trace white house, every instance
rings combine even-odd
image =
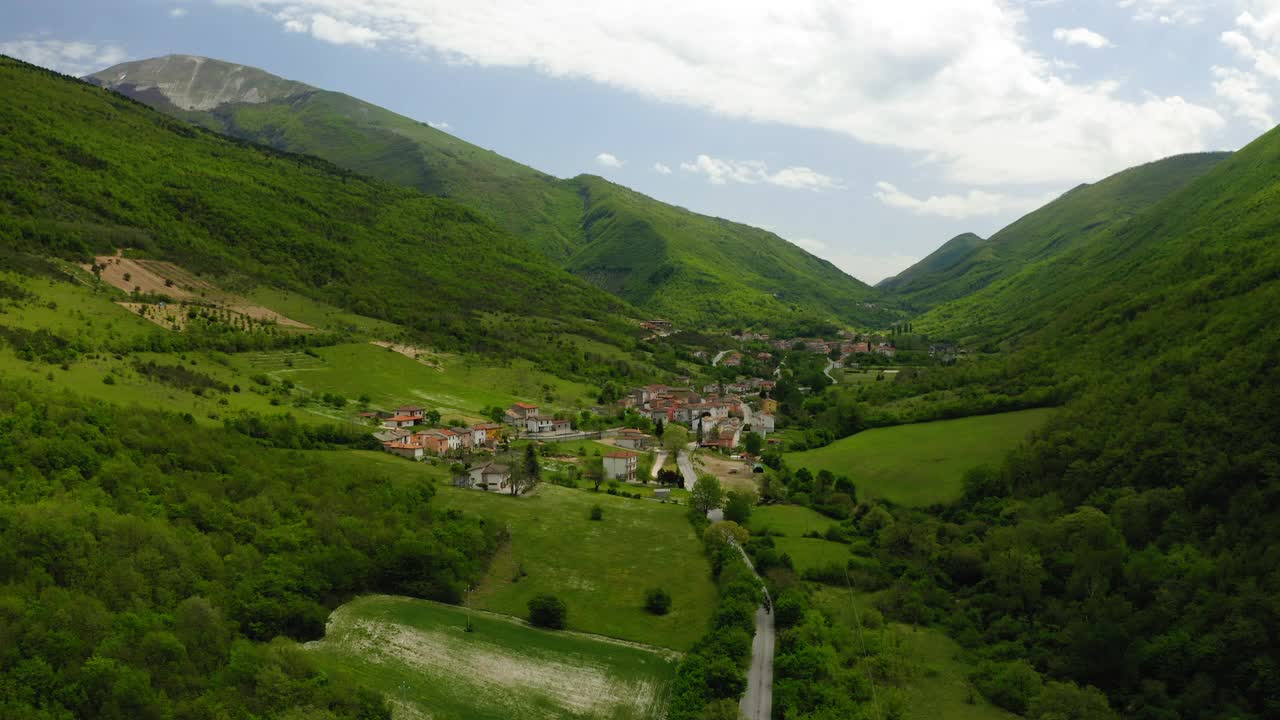
[[[638,455],[632,452],[620,451],[606,454],[603,458],[604,475],[607,480],[619,480],[631,482],[635,480],[638,461]]]
[[[534,433],[538,433],[547,432],[552,430],[555,422],[553,418],[539,415],[532,415],[524,417],[524,422],[527,432]]]
[[[468,471],[468,474],[457,479],[454,483],[461,486],[488,491],[501,491],[509,488],[511,481],[510,470],[508,466],[495,463],[486,463]]]
[[[773,415],[762,413],[756,413],[753,415],[752,426],[753,430],[762,436],[775,431],[775,419]]]

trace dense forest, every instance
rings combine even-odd
[[[119,408],[5,382],[0,383],[0,671],[0,716],[18,718],[214,718],[237,717],[389,718],[384,700],[341,677],[321,674],[294,641],[321,638],[329,609],[361,592],[380,591],[454,602],[485,569],[496,543],[496,531],[479,520],[432,509],[433,487],[377,472],[336,472],[291,447],[329,447],[343,435],[303,429],[284,419],[245,418],[217,431],[195,425],[187,418],[135,408]]]

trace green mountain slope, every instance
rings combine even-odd
[[[989,561],[983,582],[959,593],[961,607],[977,610],[977,635],[1021,650],[1047,676],[1095,685],[1110,695],[1113,707],[1140,717],[1272,717],[1280,706],[1280,645],[1280,617],[1273,600],[1280,594],[1280,434],[1280,316],[1280,130],[1273,130],[1136,216],[1113,224],[1091,242],[1037,263],[964,299],[940,305],[914,324],[932,333],[992,339],[1011,351],[1009,364],[1052,369],[1073,398],[1029,446],[1013,454],[999,471],[973,474],[967,482],[967,499],[955,516],[1000,528],[988,532],[982,555]]]
[[[520,354],[544,346],[532,341],[536,327],[551,336],[572,330],[627,345],[635,328],[623,319],[633,312],[622,302],[553,265],[525,243],[459,203],[364,178],[320,160],[230,140],[174,120],[119,95],[5,58],[0,64],[0,86],[7,100],[0,112],[0,231],[12,244],[81,258],[125,247],[143,255],[170,260],[231,288],[262,284],[290,290],[366,315],[396,322],[437,347],[463,349],[508,348]],[[492,319],[506,315],[522,317],[525,336],[518,342],[503,340]],[[550,325],[527,323],[529,318],[544,318]]]
[[[1092,242],[1106,229],[1133,216],[1170,195],[1206,172],[1227,157],[1227,153],[1201,153],[1168,158],[1123,171],[1096,183],[1078,186],[1047,205],[1025,216],[984,241],[971,234],[959,235],[934,253],[897,276],[883,281],[879,287],[891,291],[913,307],[924,309],[970,294],[1000,279],[1011,276],[1027,265],[1062,253],[1074,247]]]
[[[198,65],[162,58],[117,65],[87,78],[181,118],[231,136],[294,152],[313,154],[360,173],[459,200],[485,214],[556,262],[653,313],[698,326],[721,327],[744,323],[775,324],[798,316],[875,324],[888,320],[880,293],[773,234],[750,227],[688,212],[586,175],[562,181],[418,122],[349,96],[298,84],[294,92],[277,90],[288,82],[257,70],[269,91],[256,89],[251,82],[237,85],[244,97],[224,93],[218,106],[195,108],[170,100],[168,93],[185,90],[198,66],[197,80],[206,84],[213,75],[244,76],[243,66],[203,58]]]

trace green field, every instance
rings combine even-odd
[[[787,554],[792,560],[795,570],[799,572],[828,566],[836,564],[844,568],[850,557],[849,547],[843,544],[822,539],[791,537],[774,538],[775,545],[778,552]]]
[[[791,469],[805,467],[816,473],[824,469],[853,479],[861,498],[875,497],[910,506],[922,506],[956,499],[960,495],[963,472],[978,465],[999,463],[1007,453],[1048,420],[1054,411],[1051,407],[1020,411],[867,430],[819,449],[785,455]]]
[[[878,646],[886,648],[885,663],[895,675],[906,677],[905,681],[886,688],[902,706],[904,720],[1016,720],[1017,716],[990,704],[977,691],[970,693],[968,678],[973,669],[965,658],[963,649],[942,631],[930,628],[890,622],[880,629],[866,629],[865,633],[878,635]],[[857,628],[857,616],[872,606],[870,594],[851,595],[845,590],[814,585],[814,605],[823,609],[839,628]]]
[[[704,632],[716,598],[708,563],[681,506],[541,484],[533,494],[523,497],[454,488],[446,483],[447,469],[427,463],[415,463],[380,452],[348,451],[315,453],[327,462],[366,468],[372,465],[440,484],[435,506],[472,512],[510,529],[512,540],[495,558],[487,578],[470,598],[473,607],[524,618],[529,598],[540,592],[552,592],[568,604],[570,629],[681,650],[688,649]],[[645,589],[661,585],[673,596],[672,612],[665,616],[652,616],[642,608]],[[602,522],[589,520],[591,506],[598,504],[605,510]],[[520,567],[526,574],[513,581]]]
[[[397,718],[444,720],[505,720],[509,718],[636,720],[662,717],[675,667],[672,654],[573,633],[542,631],[511,619],[418,600],[372,595],[346,604],[331,614],[324,639],[306,645],[325,668],[354,676],[361,683],[386,695]],[[470,617],[472,632],[465,630]]]
[[[809,508],[796,505],[766,505],[754,508],[748,523],[750,530],[759,533],[765,530],[791,537],[799,538],[807,532],[814,531],[822,533],[838,522]]]
[[[272,361],[273,353],[247,353],[236,358],[237,365],[247,374],[265,371],[277,378],[289,378],[306,391],[338,394],[353,400],[366,394],[374,407],[393,408],[401,404],[414,403],[438,410],[447,417],[453,415],[476,419],[485,406],[506,407],[518,399],[558,407],[575,407],[593,394],[589,387],[541,372],[526,360],[513,361],[509,366],[489,365],[470,357],[442,356],[440,368],[429,366],[398,353],[367,343],[349,343],[315,350],[323,362],[309,367],[289,367]]]

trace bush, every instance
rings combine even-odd
[[[1005,663],[983,662],[973,676],[973,683],[983,695],[994,704],[1018,714],[1025,714],[1032,701],[1041,693],[1042,683],[1040,675],[1030,664],[1023,660],[1017,660]]]
[[[590,515],[590,519],[594,521],[601,521],[604,515],[602,507],[598,505],[596,505],[591,508]]]
[[[566,623],[567,615],[567,608],[561,600],[551,594],[540,593],[528,602],[529,622],[536,627],[555,629],[563,629]]]
[[[654,588],[647,591],[645,595],[645,609],[651,613],[657,615],[666,615],[670,610],[672,600],[670,595],[665,589],[659,588]]]

